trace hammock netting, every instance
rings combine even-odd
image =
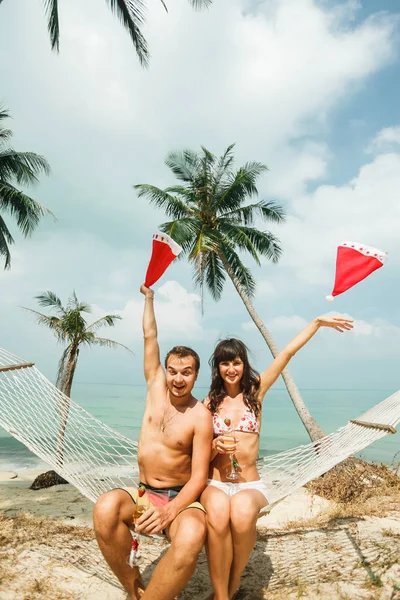
[[[78,489],[85,496],[94,502],[103,493],[115,488],[138,485],[137,443],[110,428],[62,393],[31,363],[27,363],[7,351],[0,349],[0,426],[22,443]],[[271,506],[309,481],[323,474],[340,462],[390,433],[396,433],[395,427],[400,421],[400,390],[388,398],[333,433],[311,443],[259,459],[258,469],[269,490]]]

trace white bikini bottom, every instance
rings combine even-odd
[[[217,480],[212,479],[208,479],[208,484],[217,488],[224,492],[230,497],[234,496],[236,494],[241,491],[248,490],[257,490],[261,492],[264,496],[268,504],[270,503],[269,499],[267,486],[263,480],[258,480],[247,482],[241,482],[237,483],[233,482],[224,482]],[[260,516],[268,511],[268,506],[260,508]]]

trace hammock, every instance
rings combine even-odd
[[[103,493],[115,488],[138,484],[137,443],[115,431],[100,421],[58,390],[32,363],[28,363],[0,348],[0,425],[78,489],[85,496],[94,502]],[[390,433],[396,433],[395,427],[400,421],[400,390],[356,419],[349,422],[335,432],[319,440],[296,448],[259,459],[259,471],[269,490],[271,506],[309,481],[323,474],[340,462]]]

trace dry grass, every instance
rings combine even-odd
[[[15,517],[5,517],[0,514],[0,589],[10,589],[12,585],[18,582],[18,600],[79,600],[82,595],[77,595],[70,590],[66,591],[59,586],[52,576],[44,575],[38,573],[33,577],[27,577],[24,581],[21,577],[21,571],[15,567],[22,552],[37,548],[41,543],[48,547],[59,548],[67,544],[71,548],[83,541],[93,540],[94,536],[93,530],[88,527],[78,527],[64,524],[60,521],[56,521],[49,518],[40,518],[27,514],[22,514]]]
[[[51,600],[79,600],[80,596],[70,591],[66,592],[56,586],[53,579],[49,577],[42,577],[36,579],[27,586],[23,593],[21,600],[44,600],[42,599]]]
[[[356,459],[348,459],[335,467],[327,473],[307,484],[307,489],[311,492],[329,500],[342,504],[364,503],[370,499],[379,496],[400,500],[400,489],[399,464],[396,468],[382,464],[370,463]]]
[[[69,543],[93,540],[94,538],[94,533],[92,529],[88,527],[80,527],[64,524],[63,522],[44,517],[38,517],[28,514],[22,514],[14,517],[7,517],[0,515],[0,550],[5,547],[10,548],[18,548],[20,551],[22,545],[28,547],[34,543],[36,545],[38,540],[47,546],[56,547],[60,545],[60,541],[64,540],[68,538]]]

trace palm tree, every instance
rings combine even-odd
[[[45,158],[32,152],[17,152],[8,144],[12,136],[12,131],[4,127],[2,123],[10,115],[4,107],[0,107],[0,255],[5,256],[5,269],[10,268],[11,262],[10,245],[14,244],[14,240],[4,220],[3,215],[7,214],[16,219],[17,226],[25,237],[29,237],[38,225],[41,218],[46,214],[52,213],[23,192],[16,188],[13,184],[15,182],[19,185],[30,185],[38,183],[38,177],[40,173],[49,174],[50,168]]]
[[[38,324],[47,326],[55,335],[58,341],[67,345],[63,352],[58,366],[57,381],[56,386],[69,398],[81,346],[102,346],[112,348],[121,347],[131,352],[129,348],[113,340],[97,336],[96,332],[103,326],[114,326],[117,320],[122,318],[118,315],[106,315],[88,325],[81,313],[91,313],[91,306],[84,302],[80,302],[74,291],[65,308],[58,296],[50,290],[36,297],[40,306],[47,307],[55,311],[57,315],[46,315],[29,308],[25,309],[36,315]],[[63,443],[69,410],[69,401],[66,400],[60,411],[61,417],[57,445],[57,459],[61,467],[63,460]]]
[[[279,260],[282,250],[278,239],[269,231],[261,231],[253,226],[256,218],[279,224],[285,220],[284,209],[278,204],[261,200],[251,204],[245,204],[251,197],[259,195],[256,185],[257,178],[267,170],[266,166],[257,162],[249,162],[237,170],[233,170],[234,154],[232,144],[219,159],[203,147],[201,155],[189,150],[168,153],[165,163],[182,183],[163,190],[152,185],[142,184],[134,186],[140,197],[145,197],[158,208],[162,208],[172,220],[161,225],[160,229],[180,244],[194,269],[194,282],[203,290],[205,285],[215,300],[220,300],[227,274],[230,277],[250,316],[262,335],[274,357],[279,353],[278,348],[253,306],[252,299],[255,293],[256,283],[250,271],[243,263],[238,253],[248,252],[259,266],[261,255],[275,263]],[[311,439],[318,439],[325,434],[311,416],[289,372],[286,368],[282,374],[288,392]]]
[[[145,11],[146,9],[145,0],[106,0],[109,5],[111,10],[119,19],[128,31],[134,46],[140,62],[142,66],[147,66],[149,61],[149,54],[147,42],[142,33],[141,28],[145,21]],[[58,0],[44,0],[45,9],[52,50],[59,51],[59,40],[60,36],[59,19]],[[189,3],[197,10],[210,6],[213,0],[189,0]],[[167,6],[165,0],[160,1],[167,12]],[[4,0],[0,0],[0,5],[3,1]]]

